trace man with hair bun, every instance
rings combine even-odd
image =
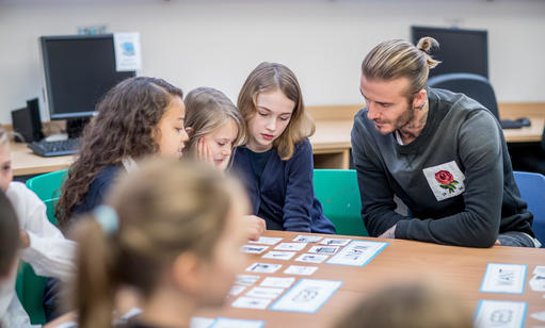
[[[439,46],[435,38],[423,37],[416,46],[404,40],[391,40],[382,42],[372,49],[363,61],[360,89],[367,106],[356,115],[352,132],[353,155],[362,202],[362,218],[371,236],[416,240],[441,244],[474,247],[490,247],[496,244],[508,246],[540,247],[531,228],[533,217],[521,197],[513,176],[511,163],[502,131],[495,117],[478,102],[463,95],[440,89],[434,89],[427,86],[429,70],[440,63],[429,55],[430,48]],[[396,196],[408,207],[407,214],[397,213]]]

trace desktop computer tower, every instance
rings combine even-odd
[[[16,140],[29,143],[43,139],[42,127],[40,115],[38,98],[27,100],[27,107],[11,111],[13,131],[16,132]],[[20,140],[22,136],[23,140]]]

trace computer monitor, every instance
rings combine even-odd
[[[440,45],[439,49],[433,49],[432,54],[435,59],[441,60],[441,64],[430,71],[430,77],[447,73],[474,73],[488,78],[488,38],[486,30],[473,30],[453,28],[443,28],[416,26],[412,26],[412,39],[415,45],[421,37],[428,36],[432,37],[438,41]]]
[[[45,81],[48,113],[51,120],[67,120],[69,135],[76,136],[82,129],[85,122],[94,115],[96,104],[107,91],[124,79],[135,76],[135,71],[117,71],[116,66],[113,35],[111,34],[89,36],[85,35],[67,36],[44,36],[40,38],[43,64],[45,72]]]

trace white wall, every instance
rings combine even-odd
[[[358,90],[359,68],[362,58],[380,40],[392,38],[409,38],[409,26],[413,24],[448,27],[455,24],[463,28],[487,29],[489,33],[489,51],[490,77],[500,101],[545,101],[545,0],[498,0],[494,1],[474,0],[335,0],[252,0],[225,1],[215,0],[118,0],[114,1],[98,0],[0,0],[0,123],[11,123],[9,111],[22,106],[27,99],[41,94],[42,77],[37,37],[44,35],[74,34],[79,26],[106,24],[109,32],[136,31],[141,33],[143,56],[143,68],[140,74],[162,77],[188,91],[196,86],[207,85],[222,89],[234,100],[246,76],[260,61],[276,61],[286,64],[296,72],[303,87],[307,105],[333,104],[352,104],[361,102]]]

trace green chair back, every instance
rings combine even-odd
[[[37,325],[43,325],[46,321],[45,312],[43,304],[43,297],[45,290],[47,279],[43,277],[36,275],[30,264],[21,261],[17,275],[16,290],[19,299],[24,308],[29,315],[32,324]],[[44,203],[46,207],[46,213],[50,222],[56,225],[58,222],[55,216],[55,208],[59,198],[59,192],[62,184],[66,176],[67,170],[61,170],[37,176],[27,180],[26,184],[28,188],[38,195],[38,196]]]
[[[361,215],[361,202],[357,180],[356,170],[326,169],[314,169],[314,190],[316,198],[321,202],[325,215],[335,224],[338,234],[361,236],[369,236],[363,222]]]
[[[60,190],[63,182],[66,177],[68,169],[64,169],[62,170],[56,171],[36,176],[27,180],[26,183],[27,187],[35,193],[42,200],[46,200],[50,199],[59,198],[60,194]]]

